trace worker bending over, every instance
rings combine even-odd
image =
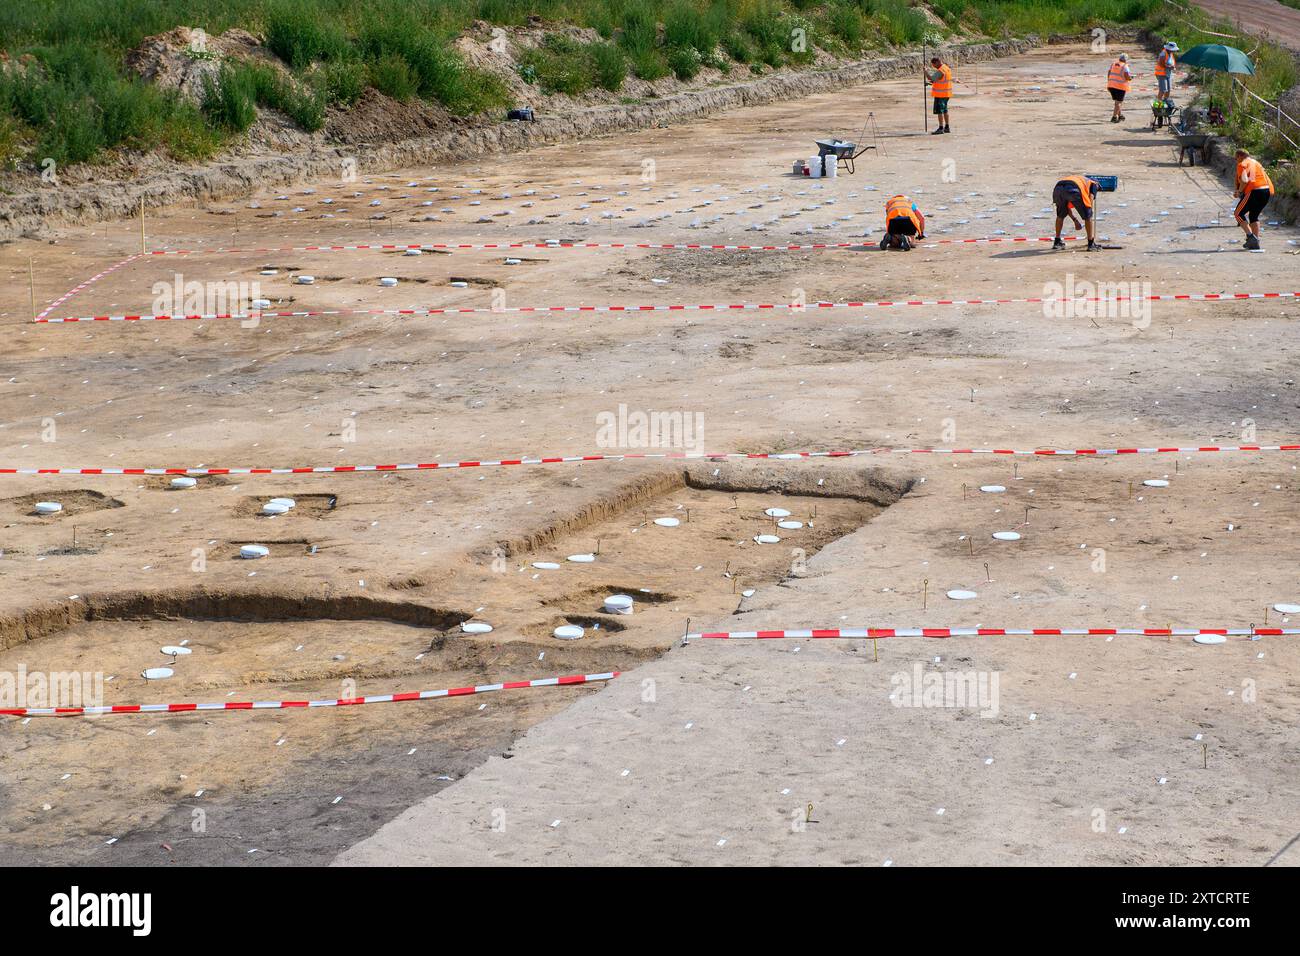
[[[1246,234],[1244,247],[1249,250],[1261,250],[1259,215],[1272,197],[1273,184],[1262,164],[1250,156],[1246,149],[1237,149],[1235,155],[1237,162],[1234,194],[1241,197],[1234,211],[1235,220]]]
[[[1054,188],[1052,198],[1056,208],[1055,236],[1052,249],[1065,248],[1061,237],[1062,227],[1067,215],[1073,220],[1075,230],[1085,225],[1089,252],[1099,248],[1095,241],[1094,216],[1094,206],[1099,186],[1098,182],[1077,174],[1060,180]]]
[[[1117,123],[1124,120],[1122,105],[1125,97],[1130,88],[1131,82],[1135,75],[1128,66],[1128,55],[1121,53],[1108,70],[1107,86],[1113,101],[1113,112],[1110,122]]]
[[[933,111],[937,121],[937,127],[932,134],[950,133],[948,105],[952,94],[952,70],[936,56],[930,60],[931,69],[925,72],[926,81],[929,85],[933,99]]]
[[[924,239],[925,218],[916,205],[910,198],[900,194],[889,199],[885,206],[886,232],[879,245],[882,250],[892,247],[906,251],[912,249],[912,239]]]

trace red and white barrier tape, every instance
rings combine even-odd
[[[900,637],[944,638],[968,636],[1168,636],[1191,637],[1199,635],[1215,635],[1256,638],[1266,636],[1300,636],[1300,628],[1249,627],[1245,628],[1039,628],[1027,629],[978,627],[890,628],[851,628],[709,632],[687,633],[686,639],[882,639]]]
[[[899,454],[1028,456],[1033,457],[1096,457],[1156,454],[1300,452],[1300,443],[1275,445],[1130,447],[1122,448],[1034,449],[965,448],[880,448],[834,451],[810,451],[779,453],[687,452],[636,453],[456,460],[435,462],[279,467],[64,467],[41,468],[0,467],[0,475],[211,476],[324,474],[446,470],[487,467],[654,460],[704,460],[713,461],[736,460],[791,461]]]
[[[786,310],[796,312],[820,310],[885,308],[904,306],[944,306],[1069,303],[1076,307],[1085,303],[1117,304],[1131,302],[1192,301],[1229,301],[1300,298],[1300,291],[1282,292],[1192,293],[1155,293],[1143,296],[1099,296],[1072,298],[1028,297],[956,299],[910,299],[838,302],[612,305],[412,308],[404,309],[359,309],[171,315],[167,314],[137,314],[82,316],[36,319],[41,324],[58,324],[94,322],[191,321],[219,319],[247,320],[264,318],[380,315],[403,316],[427,316],[473,314],[621,313],[667,312],[740,312]]]
[[[99,280],[142,256],[138,253],[126,258],[105,269],[74,287],[53,301],[34,317],[38,321],[43,320],[56,308]]]
[[[448,243],[438,242],[399,244],[348,244],[303,246],[196,249],[162,249],[149,251],[150,256],[185,256],[211,254],[255,254],[301,252],[372,251],[403,251],[413,249],[425,251],[474,251],[548,249],[621,249],[715,251],[814,251],[863,247],[877,242],[868,236],[851,242],[800,244],[768,244],[762,245],[740,244],[619,242],[569,242],[525,241],[482,243]],[[926,239],[925,244],[966,244],[1016,242],[1053,242],[1054,236],[995,236],[970,238]],[[1080,238],[1072,235],[1063,237],[1067,242]]]
[[[241,702],[134,704],[100,706],[49,708],[0,708],[0,715],[15,716],[79,716],[125,714],[170,713],[341,707],[390,702],[400,702],[458,697],[508,690],[558,686],[568,686],[612,680],[620,676],[620,672],[604,672],[489,684],[466,687],[375,695],[345,699],[260,701]]]

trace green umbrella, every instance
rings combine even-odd
[[[1254,67],[1247,55],[1238,49],[1219,44],[1201,44],[1191,48],[1181,55],[1179,59],[1183,65],[1205,68],[1222,72],[1253,75],[1255,71]]]

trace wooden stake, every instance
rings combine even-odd
[[[1208,744],[1203,743],[1202,747],[1203,751],[1203,769],[1208,769]]]
[[[34,271],[33,258],[29,256],[29,293],[31,310],[33,320],[35,320],[37,314],[34,290]]]
[[[974,556],[973,545],[973,536],[968,536],[968,540],[969,550],[970,556]]]
[[[145,210],[143,194],[140,199],[140,234],[141,240],[140,251],[142,255],[146,254],[147,249],[146,244]]]
[[[926,44],[923,39],[923,53],[921,62],[922,70],[922,97],[924,128],[928,133],[928,112],[926,99],[927,95],[927,90],[926,75],[928,60]]]
[[[991,577],[989,569],[989,566],[987,562],[984,563],[984,568],[986,572],[986,581],[991,584]]]
[[[878,642],[876,638],[873,638],[873,660],[878,663]]]
[[[923,579],[923,611],[926,610],[928,597],[928,579]]]

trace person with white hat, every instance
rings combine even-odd
[[[1108,70],[1107,86],[1113,101],[1114,108],[1110,122],[1117,123],[1123,120],[1122,106],[1125,96],[1129,90],[1131,82],[1135,75],[1131,70],[1128,64],[1128,54],[1121,53]]]
[[[1156,59],[1154,74],[1157,80],[1158,88],[1158,98],[1163,101],[1168,101],[1171,91],[1172,77],[1176,62],[1176,54],[1179,50],[1178,44],[1171,41],[1164,44],[1163,48]]]

